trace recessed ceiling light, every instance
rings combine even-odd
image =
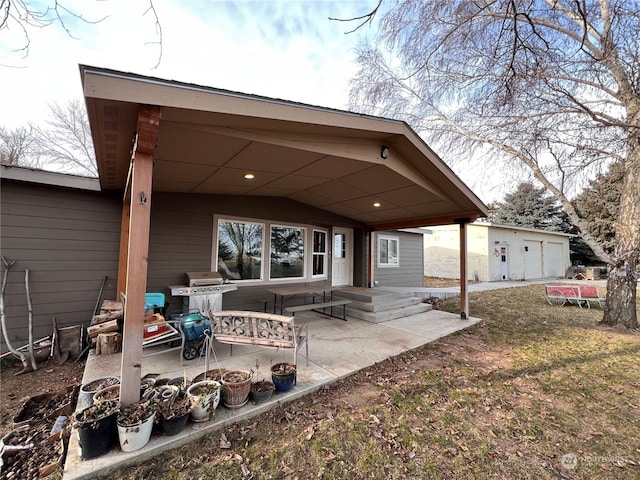
[[[250,180],[255,178],[254,174],[248,173],[244,175],[244,178]]]
[[[372,205],[377,208],[381,206],[382,205],[378,202],[376,202]]]

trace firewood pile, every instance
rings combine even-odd
[[[121,351],[122,336],[120,331],[124,316],[123,306],[122,302],[108,300],[104,300],[101,306],[100,313],[93,316],[90,325],[87,329],[87,333],[89,341],[92,347],[95,347],[97,355],[116,353]]]
[[[100,313],[92,317],[91,323],[87,330],[88,339],[92,347],[95,347],[95,351],[96,355],[101,355],[121,352],[122,345],[122,335],[121,328],[123,324],[124,313],[122,302],[108,300],[104,300],[101,306]],[[164,316],[151,310],[146,312],[144,320],[145,326],[164,322]]]

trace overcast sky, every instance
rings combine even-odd
[[[162,56],[156,69],[160,51],[154,18],[151,12],[145,13],[149,5],[146,0],[110,0],[104,1],[73,0],[61,3],[90,21],[104,20],[95,24],[85,23],[68,15],[64,18],[71,37],[58,25],[28,29],[30,45],[27,57],[17,50],[25,46],[25,36],[15,22],[9,30],[0,31],[0,63],[3,98],[0,113],[0,125],[12,128],[30,122],[40,122],[46,117],[50,102],[62,103],[82,96],[78,63],[254,94],[336,108],[345,109],[348,99],[348,84],[355,71],[353,59],[359,38],[371,31],[368,27],[354,34],[345,34],[354,24],[333,21],[328,17],[349,18],[365,13],[376,4],[376,0],[258,0],[254,1],[192,0],[154,0],[162,30]]]
[[[86,22],[67,14],[63,17],[69,34],[57,23],[41,28],[27,28],[29,47],[27,56],[23,50],[28,40],[18,24],[9,22],[9,29],[0,30],[0,127],[16,128],[30,122],[41,124],[48,118],[50,103],[64,104],[74,98],[83,98],[78,64],[83,64],[246,93],[340,109],[347,109],[349,84],[356,71],[354,60],[357,44],[375,32],[375,26],[366,25],[354,33],[345,34],[357,26],[358,22],[338,22],[329,17],[347,19],[366,14],[378,4],[376,0],[153,0],[162,30],[162,57],[154,17],[146,0],[59,0],[68,9],[82,16]],[[485,202],[497,199],[501,193],[465,169],[456,168],[458,174]],[[447,152],[437,152],[446,160]]]

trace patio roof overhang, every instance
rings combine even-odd
[[[455,223],[461,219],[472,221],[487,214],[487,208],[405,122],[340,111],[81,65],[82,82],[92,132],[102,190],[126,188],[140,105],[160,106],[161,117],[153,163],[153,192],[172,192],[284,197],[347,217],[364,224],[371,230],[381,230]],[[251,181],[243,177],[248,173],[255,175]],[[383,156],[382,147],[388,147],[388,153]]]

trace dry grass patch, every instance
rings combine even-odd
[[[640,335],[597,326],[602,310],[582,310],[575,306],[553,307],[545,303],[543,286],[535,285],[472,294],[469,312],[485,320],[475,327],[381,363],[313,395],[271,411],[246,423],[235,425],[139,466],[123,469],[110,476],[113,480],[139,478],[196,479],[220,478],[239,479],[421,479],[425,478],[500,479],[612,478],[631,479],[640,478]],[[444,303],[443,308],[457,311],[457,300]],[[230,448],[221,448],[221,436],[232,444]]]

